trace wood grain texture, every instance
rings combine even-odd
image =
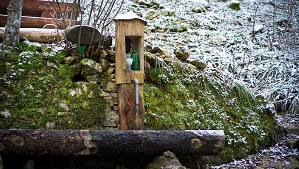
[[[139,97],[138,95],[139,101],[139,105],[136,105],[136,97],[135,84],[121,84],[123,85],[118,85],[117,88],[118,98],[120,98],[118,101],[119,111],[120,125],[120,129],[123,130],[140,130],[144,129],[144,106],[143,89],[143,85],[139,85],[138,89]]]
[[[114,130],[110,131],[106,130],[34,130],[12,129],[0,129],[0,154],[32,156],[43,156],[47,155],[62,156],[130,156],[151,156],[160,155],[166,151],[170,151],[178,156],[203,155],[215,155],[220,153],[224,147],[225,141],[224,131],[220,130],[187,130],[183,131],[173,130]]]

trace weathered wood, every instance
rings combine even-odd
[[[53,7],[57,9],[56,10],[59,14],[66,11],[69,11],[69,13],[74,9],[75,9],[74,13],[75,15],[78,13],[79,9],[79,5],[75,5],[77,6],[74,8],[73,7],[73,3],[61,2],[55,2],[47,0],[23,0],[22,15],[23,16],[29,16],[36,17],[40,17],[45,10],[46,9],[50,11],[53,11]],[[9,4],[9,0],[1,0],[0,3],[0,14],[8,15],[7,14],[7,8]],[[70,14],[68,18],[69,20],[70,18]],[[61,11],[58,10],[61,9]]]
[[[64,30],[58,29],[60,30],[55,29],[51,29],[33,28],[20,28],[20,36],[25,38],[32,42],[39,42],[46,43],[55,41],[56,38],[57,40],[57,34],[60,40],[61,39],[64,37]],[[4,27],[0,27],[0,39],[4,38],[3,37],[3,34],[5,30],[5,28]]]
[[[21,27],[24,28],[42,28],[46,25],[49,24],[57,25],[59,29],[60,28],[65,28],[70,25],[71,20],[67,19],[63,20],[55,20],[51,18],[34,17],[22,16],[21,19]],[[0,14],[0,25],[1,27],[5,26],[7,19],[7,15],[4,15]],[[76,24],[79,22],[73,21]]]
[[[115,21],[116,23],[116,34],[115,32],[116,40],[116,48],[115,52],[116,60],[116,84],[131,83],[132,80],[136,79],[141,83],[143,84],[144,80],[144,49],[144,25],[143,21],[142,21],[135,19],[134,20],[128,21]],[[125,39],[131,39],[132,43],[132,48],[135,48],[140,58],[140,70],[138,71],[126,71],[126,52]]]
[[[224,131],[220,130],[186,130],[182,131],[174,130],[162,130],[158,131],[152,130],[73,130],[33,130],[11,129],[2,129],[0,132],[0,154],[20,155],[31,156],[56,155],[54,156],[149,156],[160,155],[166,151],[170,151],[178,156],[195,155],[215,155],[220,153],[224,147],[225,141]]]
[[[143,89],[143,85],[138,85],[138,91],[139,103],[140,104],[136,105],[136,97],[135,84],[130,83],[132,84],[125,84],[117,85],[117,90],[118,98],[122,98],[118,100],[119,111],[120,125],[120,129],[123,130],[140,130],[144,129],[144,106]]]

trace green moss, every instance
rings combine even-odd
[[[9,62],[7,69],[6,78],[7,82],[0,86],[0,90],[4,92],[1,96],[0,111],[8,109],[10,116],[5,117],[0,114],[0,128],[20,128],[43,129],[49,128],[54,129],[99,129],[105,116],[108,105],[101,95],[101,90],[97,84],[92,84],[85,82],[72,82],[74,75],[74,69],[68,65],[60,63],[65,56],[65,52],[61,51],[45,53],[41,54],[38,47],[24,45],[24,49],[32,51],[23,51],[20,53],[16,52],[12,53],[7,53],[6,57]]]
[[[214,72],[195,73],[187,69],[182,65],[178,63],[173,63],[164,67],[150,68],[146,70],[147,82],[144,90],[146,110],[145,118],[147,127],[153,129],[176,129],[183,130],[190,129],[194,130],[201,129],[213,129],[224,130],[226,135],[226,146],[223,152],[220,156],[224,159],[230,160],[244,157],[249,154],[255,152],[262,147],[270,144],[274,136],[275,119],[273,114],[264,111],[265,105],[260,100],[256,99],[246,87],[240,84],[222,80],[224,78],[219,78],[221,74]]]

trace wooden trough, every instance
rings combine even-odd
[[[23,0],[22,14],[21,23],[21,28],[42,28],[46,25],[51,24],[58,26],[60,28],[66,28],[71,22],[71,21],[75,22],[79,12],[79,5],[71,3],[61,2],[52,2],[48,0]],[[4,27],[6,25],[7,17],[7,9],[9,5],[9,0],[0,0],[0,27]],[[60,17],[63,16],[63,18]]]
[[[97,156],[101,157],[114,156],[131,156],[135,157],[140,156],[151,156],[160,155],[166,151],[170,151],[178,156],[203,155],[216,155],[220,153],[224,147],[225,143],[225,136],[223,130],[186,130],[182,131],[176,130],[36,130],[14,129],[0,129],[0,155],[42,156],[50,155],[57,156],[75,157],[90,156]]]

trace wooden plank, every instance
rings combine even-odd
[[[22,16],[21,21],[21,28],[43,28],[45,25],[50,24],[56,25],[56,24],[55,20],[51,18],[47,18],[35,17]],[[64,25],[63,22],[61,20],[57,20],[58,24],[58,28],[63,29],[61,28],[66,28],[70,22],[70,20],[68,19],[66,19]],[[6,24],[7,19],[7,15],[1,15],[0,13],[0,27],[4,27]],[[76,21],[72,21],[76,24],[78,23]]]
[[[54,42],[57,38],[57,32],[58,30],[58,35],[59,39],[62,39],[64,36],[64,30],[58,29],[60,30],[55,29],[51,29],[35,28],[20,28],[20,36],[25,38],[32,42],[40,42],[45,43]],[[4,38],[3,37],[3,34],[5,30],[5,28],[4,27],[0,27],[0,39]]]
[[[13,129],[0,129],[0,155],[43,156],[49,155],[60,156],[71,156],[75,157],[90,156],[100,156],[105,157],[110,156],[124,156],[128,157],[151,156],[160,155],[166,151],[170,151],[179,156],[189,156],[194,155],[198,156],[203,155],[216,155],[220,153],[224,147],[225,141],[225,136],[223,130],[186,130],[182,131],[174,130],[108,130],[35,130]]]
[[[117,85],[118,102],[120,123],[120,129],[123,130],[140,130],[144,129],[144,106],[143,89],[143,85],[139,84],[138,87],[138,91],[139,105],[136,105],[136,97],[135,84],[131,83],[132,84],[125,84]]]

